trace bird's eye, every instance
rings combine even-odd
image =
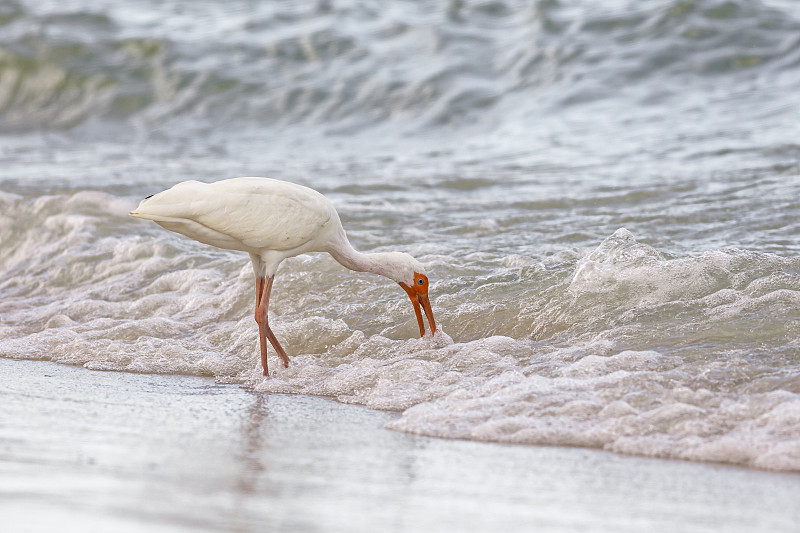
[[[424,280],[421,278],[418,279],[418,284],[420,285],[424,285]]]

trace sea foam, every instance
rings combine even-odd
[[[485,282],[470,274],[434,282],[432,304],[442,329],[418,339],[412,307],[400,289],[379,277],[348,273],[325,254],[287,259],[278,275],[270,308],[271,325],[293,359],[286,369],[270,351],[270,378],[261,377],[256,325],[253,319],[254,287],[251,266],[244,254],[211,249],[126,218],[127,201],[102,194],[76,193],[33,200],[4,194],[5,218],[0,225],[2,258],[0,353],[5,357],[49,360],[101,370],[202,375],[272,393],[312,394],[403,413],[389,428],[424,435],[511,443],[585,446],[632,454],[733,463],[776,470],[800,470],[797,438],[800,421],[800,381],[796,356],[800,302],[800,259],[733,249],[669,257],[620,228],[591,251],[536,260],[515,255],[498,260]],[[455,261],[439,251],[419,258],[433,266]],[[742,329],[762,316],[773,317],[760,330]],[[360,291],[350,290],[355,279]]]

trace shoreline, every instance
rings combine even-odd
[[[200,377],[102,372],[41,361],[0,359],[0,402],[0,511],[13,532],[104,530],[135,531],[258,531],[267,525],[280,531],[485,531],[489,530],[602,531],[796,531],[800,525],[800,511],[795,504],[800,487],[800,475],[749,469],[737,466],[624,456],[600,450],[565,447],[541,447],[429,438],[384,429],[384,425],[399,414],[339,403],[327,398],[260,393]]]

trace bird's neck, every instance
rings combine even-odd
[[[345,234],[341,234],[334,242],[333,246],[328,250],[335,260],[348,269],[361,272],[368,272],[388,277],[391,277],[388,266],[383,259],[386,254],[378,253],[363,253],[356,250],[350,243]]]

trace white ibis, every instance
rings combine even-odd
[[[379,274],[394,280],[406,291],[414,307],[421,335],[426,334],[420,307],[424,310],[432,331],[437,331],[428,295],[429,282],[424,267],[410,255],[400,252],[378,253],[361,253],[354,249],[348,240],[337,212],[329,200],[313,189],[287,182],[267,178],[243,177],[224,180],[209,184],[196,181],[181,182],[169,189],[146,198],[130,215],[152,221],[169,230],[217,247],[249,252],[256,279],[256,296],[255,319],[258,324],[263,374],[268,377],[266,338],[271,344],[287,368],[289,363],[288,356],[269,327],[267,310],[273,281],[279,265],[286,258],[309,252],[328,252],[340,263],[351,270]]]

